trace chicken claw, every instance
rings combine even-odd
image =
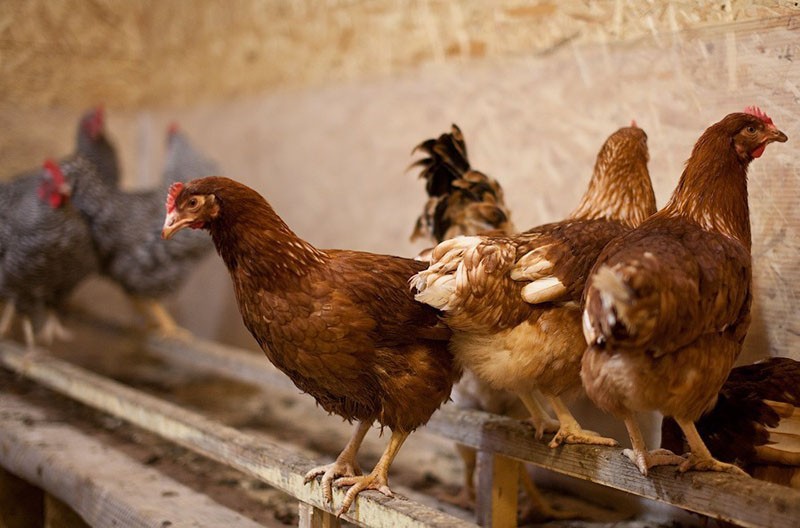
[[[544,433],[553,433],[559,430],[560,422],[552,418],[539,401],[537,397],[537,391],[534,390],[527,394],[523,393],[518,394],[520,399],[531,414],[530,421],[536,429],[535,437],[538,441],[543,437]]]
[[[341,506],[336,515],[340,516],[348,510],[355,498],[361,491],[368,490],[376,490],[389,497],[395,497],[388,485],[388,476],[386,472],[380,471],[376,468],[373,472],[365,476],[355,476],[340,478],[333,482],[333,485],[337,487],[351,486],[348,490]]]
[[[561,426],[556,434],[549,444],[549,448],[555,448],[562,444],[583,444],[609,446],[614,447],[620,445],[617,441],[611,438],[604,437],[593,431],[583,429],[577,424],[567,424]]]
[[[335,479],[342,477],[351,478],[363,474],[355,461],[337,461],[333,463],[316,467],[305,474],[304,481],[305,485],[313,480],[318,476],[322,475],[321,483],[324,501],[329,504],[333,503],[332,485]]]
[[[651,451],[632,449],[624,449],[622,454],[629,459],[636,465],[643,476],[648,476],[648,470],[652,467],[664,465],[678,465],[687,461],[681,456],[675,454],[671,451],[664,449],[658,449]]]
[[[678,467],[681,473],[689,471],[712,471],[725,472],[742,476],[748,476],[747,473],[737,466],[729,463],[721,462],[713,458],[708,458],[694,454],[690,454],[686,460]]]

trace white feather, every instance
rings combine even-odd
[[[567,292],[566,289],[559,279],[551,276],[536,280],[525,286],[522,290],[522,297],[527,303],[535,304],[552,301]]]

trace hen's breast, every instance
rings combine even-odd
[[[338,414],[347,419],[374,420],[396,429],[412,430],[426,421],[448,396],[458,373],[445,340],[431,339],[428,333],[438,322],[435,311],[413,300],[406,282],[420,264],[403,263],[406,259],[383,261],[362,261],[347,253],[340,262],[331,263],[300,276],[288,274],[272,276],[273,287],[265,286],[264,278],[243,269],[238,270],[234,277],[238,302],[245,323],[273,364],[287,374],[300,389],[311,394],[326,411]]]

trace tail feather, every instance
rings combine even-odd
[[[587,302],[587,310],[588,324],[585,320],[585,326],[592,326],[587,339],[590,335],[593,337],[592,342],[603,343],[611,339],[622,339],[632,334],[636,327],[636,322],[632,317],[632,310],[633,292],[622,276],[607,266],[601,266],[591,278],[591,293],[596,294],[597,301],[592,302],[591,306]]]
[[[459,235],[474,235],[487,230],[502,229],[505,233],[514,229],[503,201],[502,189],[496,181],[471,168],[463,135],[457,125],[452,125],[451,131],[423,142],[415,148],[414,152],[420,151],[428,156],[414,162],[411,167],[421,167],[420,177],[426,180],[426,189],[429,199],[416,223],[411,239],[432,238],[438,242]]]

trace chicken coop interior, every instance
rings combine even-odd
[[[800,155],[800,3],[785,0],[645,1],[256,0],[176,2],[105,0],[7,0],[0,3],[0,223],[0,524],[2,528],[112,526],[552,526],[557,527],[800,526]],[[742,154],[737,138],[724,143],[746,174],[743,207],[753,245],[738,242],[723,220],[718,234],[747,255],[736,261],[725,244],[698,242],[697,251],[664,253],[698,262],[699,282],[685,299],[681,278],[656,273],[655,286],[679,284],[654,310],[685,328],[706,324],[714,310],[733,310],[736,323],[707,323],[708,341],[679,341],[702,358],[659,362],[646,381],[653,392],[670,393],[698,380],[727,382],[707,398],[704,413],[720,402],[730,403],[722,425],[758,423],[747,408],[736,409],[724,387],[737,381],[771,417],[754,438],[715,436],[718,443],[748,442],[749,459],[730,457],[749,474],[652,467],[646,477],[621,451],[632,446],[626,422],[594,405],[604,386],[589,386],[585,351],[594,312],[607,314],[609,299],[589,271],[606,243],[599,244],[573,292],[548,254],[565,296],[541,309],[583,315],[583,332],[566,404],[582,426],[621,445],[548,445],[525,398],[496,407],[447,402],[407,437],[388,471],[393,497],[375,488],[356,494],[334,485],[331,503],[321,480],[304,477],[312,467],[335,461],[361,418],[333,411],[384,398],[357,386],[358,404],[316,397],[316,387],[360,381],[361,357],[340,351],[343,379],[314,381],[327,363],[308,374],[272,339],[306,343],[308,353],[329,350],[320,327],[275,323],[316,309],[317,296],[336,288],[359,289],[352,310],[373,310],[381,322],[412,311],[430,316],[431,331],[453,332],[428,350],[454,354],[459,328],[449,322],[448,304],[413,300],[413,275],[450,257],[432,236],[411,237],[429,199],[423,174],[436,150],[424,141],[450,133],[465,143],[468,167],[497,181],[511,231],[481,236],[501,244],[524,231],[572,218],[595,172],[603,170],[601,146],[620,128],[646,132],[646,166],[659,210],[702,152],[698,138],[729,114],[744,112],[776,142]],[[194,178],[223,175],[260,193],[300,241],[283,243],[266,228],[236,246],[273,252],[260,268],[246,255],[212,249],[237,234],[214,231],[235,199],[213,194],[213,215],[165,241],[171,214],[184,213]],[[402,260],[406,273],[391,294],[371,284],[394,281],[386,256],[355,265],[344,255],[313,286],[280,286],[281,271],[301,263],[293,253],[312,247],[405,257],[433,254],[432,264]],[[69,184],[64,207],[88,234],[84,249],[64,237],[44,243],[33,219],[58,209],[30,184],[27,199],[11,187],[23,178]],[[73,256],[92,258],[91,268],[56,309],[60,326],[25,318],[25,304],[9,291],[36,297],[49,278],[73,274]],[[98,125],[116,153],[119,169],[114,182],[88,196],[78,136]],[[357,455],[364,474],[380,464],[403,419],[382,410]],[[363,330],[381,343],[408,340],[422,322],[411,317]],[[650,450],[667,444],[660,411],[636,408],[636,417]],[[179,269],[156,259],[185,236],[205,248]],[[477,313],[500,321],[505,315],[490,300],[502,296],[482,262],[488,293]],[[445,375],[407,382],[431,391],[449,389],[459,359]],[[734,210],[720,200],[693,226],[716,233],[713,217]],[[50,255],[47,269],[22,284],[11,283],[40,262],[37,243]],[[731,365],[713,365],[718,340],[730,334]],[[600,355],[625,337],[614,331],[588,347]],[[278,293],[250,291],[260,278],[252,269],[266,270]],[[464,451],[470,448],[476,472],[469,496]],[[434,397],[410,393],[390,395],[409,406]],[[136,265],[143,267],[127,286],[113,274]],[[280,307],[258,314],[259,299],[280,297]],[[463,391],[479,390],[469,369],[460,383]],[[773,358],[771,370],[734,370]],[[160,280],[157,294],[140,294],[137,286]],[[730,185],[722,179],[706,188],[710,196]],[[113,261],[104,243],[130,257]],[[714,300],[683,310],[706,292]],[[661,348],[642,349],[647,358],[661,358]],[[194,150],[178,152],[177,134]],[[248,317],[268,328],[248,331]],[[262,210],[237,216],[263,220]]]

